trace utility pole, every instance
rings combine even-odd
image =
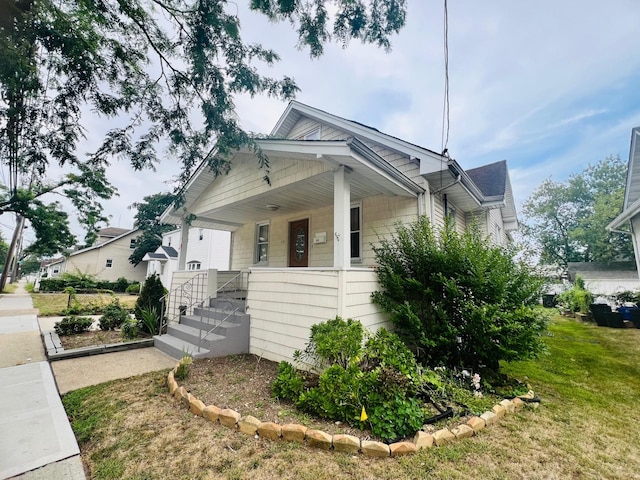
[[[7,256],[2,274],[0,278],[0,292],[2,292],[7,282],[7,278],[11,269],[12,263],[13,261],[17,261],[15,257],[16,257],[16,247],[18,243],[18,239],[21,238],[25,222],[25,218],[21,214],[16,214],[16,218],[17,222],[10,245],[8,251]]]

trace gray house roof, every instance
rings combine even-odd
[[[571,281],[575,280],[576,275],[580,275],[585,280],[638,280],[638,273],[636,269],[636,265],[634,261],[628,261],[626,262],[611,262],[607,263],[593,262],[569,262],[567,268],[569,277]]]

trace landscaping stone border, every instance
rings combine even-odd
[[[281,425],[271,422],[263,422],[250,415],[244,416],[231,409],[222,409],[214,405],[205,406],[203,402],[189,393],[184,386],[179,386],[175,378],[175,373],[183,362],[188,363],[192,361],[190,357],[183,357],[167,375],[167,385],[170,394],[184,405],[193,414],[248,435],[252,435],[271,440],[281,439],[308,445],[315,448],[361,454],[372,457],[395,457],[415,453],[421,449],[430,448],[473,436],[486,427],[496,423],[501,418],[519,411],[528,405],[535,409],[539,404],[526,402],[522,399],[533,399],[536,395],[531,391],[526,395],[509,400],[505,399],[488,411],[479,416],[471,417],[467,422],[451,429],[440,429],[432,434],[419,430],[412,441],[405,441],[388,444],[378,441],[362,440],[355,436],[342,434],[331,435],[325,432],[314,430],[298,424],[287,424]]]
[[[58,334],[52,330],[42,332],[41,334],[45,348],[46,355],[49,361],[69,359],[114,352],[123,351],[141,348],[154,347],[154,342],[153,338],[121,343],[106,344],[97,346],[90,346],[66,350],[62,347]]]

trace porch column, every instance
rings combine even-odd
[[[350,183],[344,166],[340,166],[334,173],[334,267],[343,268],[350,266]]]
[[[181,242],[179,255],[178,262],[178,270],[182,271],[186,269],[186,257],[188,245],[189,230],[190,226],[184,218],[181,227]]]

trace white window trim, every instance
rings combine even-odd
[[[113,268],[113,259],[106,259],[105,266],[105,268]]]
[[[130,243],[129,248],[131,249],[135,249],[137,244],[137,236],[136,238],[132,238],[130,239]]]
[[[188,271],[193,271],[200,270],[202,265],[200,261],[195,260],[187,262],[186,266]]]
[[[255,235],[254,244],[254,265],[268,265],[269,259],[269,249],[270,241],[272,233],[270,227],[270,222],[268,221],[256,223]],[[259,244],[267,244],[267,261],[259,261]],[[268,226],[268,242],[259,242],[259,232],[262,226]]]
[[[318,125],[307,131],[298,137],[299,140],[320,140],[322,131],[320,125]],[[308,137],[318,137],[316,138],[310,138]]]
[[[362,253],[363,237],[362,208],[362,201],[351,203],[350,207],[349,218],[350,218],[352,208],[359,208],[359,247],[360,257],[351,257],[351,262],[358,263],[362,262]],[[350,239],[352,232],[350,228]]]

